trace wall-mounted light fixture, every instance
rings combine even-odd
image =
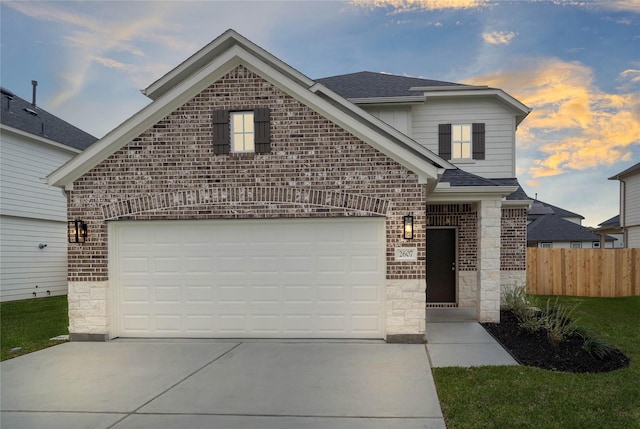
[[[408,215],[404,216],[403,238],[406,239],[413,239],[414,237],[414,225],[413,223],[414,219],[412,215]]]
[[[84,243],[86,239],[88,231],[87,229],[87,225],[84,221],[76,219],[76,220],[68,222],[68,239],[69,243]]]

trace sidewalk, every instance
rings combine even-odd
[[[453,366],[464,367],[494,365],[519,365],[512,356],[476,321],[474,309],[445,308],[428,308],[427,312],[426,335],[427,344],[426,345],[430,361],[432,367],[448,367]]]

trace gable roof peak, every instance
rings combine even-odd
[[[198,71],[204,68],[218,57],[236,46],[265,62],[269,66],[308,87],[313,85],[314,81],[306,76],[232,29],[228,29],[223,33],[163,76],[141,91],[145,95],[153,100],[155,100],[189,78]]]

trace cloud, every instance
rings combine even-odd
[[[509,44],[516,34],[512,32],[500,31],[495,31],[490,33],[483,33],[482,36],[483,40],[488,43],[497,45],[502,44]]]
[[[593,73],[590,68],[578,62],[568,62],[555,58],[538,58],[520,61],[522,68],[517,70],[500,71],[469,79],[470,84],[481,84],[502,88],[534,110],[519,127],[518,138],[525,148],[536,152],[535,159],[527,172],[534,178],[558,175],[571,170],[584,170],[604,165],[609,165],[630,159],[633,146],[640,144],[640,94],[636,91],[616,93],[607,93],[595,86]],[[621,79],[635,81],[638,77],[637,70],[626,70],[621,73]]]
[[[593,2],[587,1],[581,2],[586,6],[590,6],[594,5],[617,11],[626,11],[631,12],[640,13],[640,3],[636,0],[612,0],[608,1],[598,2]]]
[[[145,13],[135,13],[126,7],[147,7],[144,3],[119,8],[116,15],[110,9],[101,9],[99,4],[92,8],[90,14],[77,11],[72,4],[37,2],[7,2],[6,5],[23,14],[36,20],[57,25],[63,30],[62,42],[69,48],[58,78],[64,81],[60,91],[52,97],[52,106],[60,106],[71,98],[80,94],[95,74],[91,64],[98,64],[105,67],[118,69],[126,73],[133,82],[150,81],[158,77],[158,69],[150,70],[145,58],[145,50],[158,46],[180,52],[193,52],[196,47],[191,44],[180,42],[180,37],[173,37],[179,29],[171,23],[172,10],[177,6],[173,3],[153,3],[153,11],[149,10]]]
[[[111,68],[119,69],[123,70],[127,69],[127,66],[123,63],[108,58],[104,58],[95,56],[90,58],[92,59],[92,60],[106,67]]]
[[[491,3],[487,0],[351,0],[351,4],[362,7],[367,7],[371,9],[380,8],[392,9],[392,13],[402,13],[423,10],[463,9],[475,8],[485,6]]]
[[[628,70],[623,71],[620,75],[622,79],[625,79],[632,83],[640,83],[640,70],[630,69],[626,69]]]

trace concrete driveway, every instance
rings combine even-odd
[[[324,428],[445,428],[424,345],[403,345],[361,341],[309,342],[295,341],[146,340],[118,340],[104,343],[67,343],[0,363],[1,428],[109,428],[120,429],[143,428]]]

